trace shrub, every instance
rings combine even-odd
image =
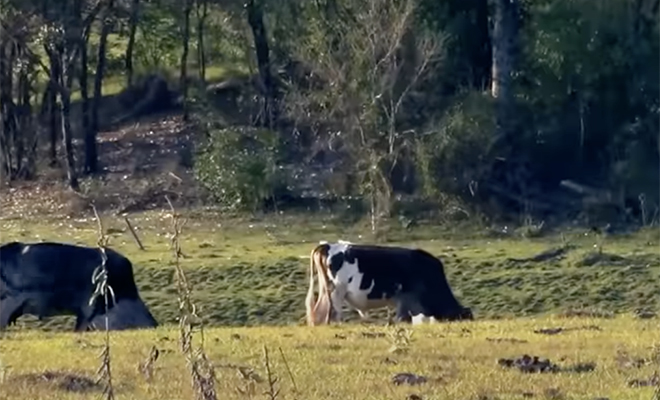
[[[418,139],[416,155],[418,169],[422,178],[424,194],[428,196],[436,196],[442,193],[455,194],[466,193],[472,181],[478,181],[487,171],[483,170],[483,166],[488,165],[489,149],[495,129],[495,119],[492,99],[486,94],[475,92],[468,92],[456,101],[439,122],[428,134]]]
[[[278,167],[278,157],[281,151],[276,133],[265,129],[246,127],[231,127],[211,131],[195,162],[195,174],[197,179],[209,192],[213,199],[223,207],[234,210],[245,210],[256,211],[265,200],[271,198],[284,182],[282,170]]]

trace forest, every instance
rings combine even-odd
[[[365,0],[269,1],[147,0],[1,0],[0,5],[0,126],[0,178],[4,185],[49,180],[75,191],[100,196],[98,181],[110,179],[114,161],[104,153],[103,133],[129,128],[142,118],[178,115],[187,135],[171,145],[192,189],[187,194],[196,202],[235,210],[260,211],[276,208],[348,205],[375,220],[400,215],[413,219],[429,214],[450,221],[474,217],[530,224],[575,221],[597,226],[624,224],[649,225],[658,220],[660,172],[658,80],[658,0],[491,0]],[[139,174],[144,157],[134,152],[129,179]],[[151,194],[167,191],[162,188],[148,188]]]
[[[36,316],[54,304],[34,304],[15,294],[4,273],[0,276],[5,322],[16,321],[0,333],[0,399],[218,399],[556,399],[660,399],[660,348],[657,332],[660,303],[660,101],[659,0],[0,0],[0,241],[22,261],[39,251],[31,243],[51,241],[98,247],[102,260],[90,279],[96,289],[90,299],[70,288],[52,290],[85,303],[104,296],[106,316],[111,314],[106,246],[124,254],[133,264],[135,285],[159,327],[130,331],[72,332],[74,315]],[[344,321],[328,326],[304,326],[310,252],[322,240],[421,248],[441,260],[452,293],[474,312],[474,320],[415,326],[392,323],[391,310],[373,309],[365,317],[350,309]],[[83,265],[83,261],[53,263],[48,253],[43,271]],[[35,277],[55,287],[53,276],[25,273],[26,281]]]

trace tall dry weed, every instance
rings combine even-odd
[[[186,360],[191,377],[193,389],[197,400],[217,400],[217,394],[215,388],[216,376],[214,367],[207,357],[204,348],[204,333],[202,324],[191,296],[192,289],[180,264],[180,259],[182,255],[180,238],[182,228],[186,223],[176,211],[170,199],[166,196],[171,212],[171,246],[175,260],[175,270],[179,307],[179,326],[181,350]],[[200,347],[193,350],[193,333],[195,324],[199,326],[200,336]]]

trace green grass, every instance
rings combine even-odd
[[[652,364],[631,367],[616,354],[623,350],[632,358],[650,359],[653,345],[659,342],[657,321],[619,317],[614,319],[525,319],[416,326],[407,331],[412,333],[407,352],[391,353],[393,328],[384,326],[266,327],[214,328],[205,331],[205,349],[216,368],[217,380],[216,387],[219,399],[265,399],[266,383],[256,383],[253,397],[239,394],[236,388],[245,388],[249,382],[238,374],[237,366],[250,367],[263,379],[266,375],[261,347],[268,345],[272,369],[279,378],[280,399],[403,399],[414,393],[425,399],[522,399],[528,397],[543,399],[593,399],[601,397],[620,400],[652,399],[651,387],[631,388],[627,383],[634,379],[648,379],[656,367]],[[99,392],[76,393],[58,388],[56,383],[35,376],[50,370],[94,379],[103,340],[102,334],[40,333],[34,331],[6,335],[0,342],[0,359],[5,364],[4,382],[0,384],[0,398],[8,400],[28,399],[99,399]],[[160,328],[152,331],[115,332],[111,335],[113,380],[117,399],[193,399],[185,361],[180,352],[176,330]],[[579,363],[595,363],[595,371],[579,373],[571,372],[528,374],[496,365],[497,359],[518,357],[525,354],[547,357],[554,363],[566,367]],[[136,367],[146,359],[152,345],[159,349],[161,357],[155,362],[153,381],[147,382]],[[426,376],[428,382],[417,386],[395,385],[389,381],[395,374],[405,372]],[[577,329],[551,336],[534,333],[536,329],[550,326],[572,327]],[[515,339],[526,342],[511,343],[492,339]],[[586,325],[595,325],[601,330],[579,329]],[[285,354],[286,365],[278,349]]]
[[[628,236],[602,239],[580,231],[538,239],[497,238],[462,233],[462,226],[451,229],[428,225],[408,231],[390,225],[386,239],[389,244],[421,247],[442,258],[450,284],[460,301],[473,309],[477,318],[500,318],[561,312],[569,309],[586,307],[613,312],[630,312],[637,308],[660,309],[660,260],[657,237],[650,231]],[[266,219],[224,218],[198,212],[186,216],[189,220],[183,230],[182,245],[185,256],[181,263],[194,289],[194,296],[206,323],[213,326],[235,325],[278,325],[296,323],[304,316],[303,302],[306,291],[306,269],[310,250],[320,240],[370,241],[371,235],[363,224],[348,226],[326,216],[286,216]],[[176,292],[173,283],[173,257],[170,247],[168,214],[151,212],[132,217],[147,251],[140,251],[120,218],[106,217],[104,222],[110,233],[111,245],[133,261],[137,283],[143,298],[161,323],[175,323],[177,316]],[[2,241],[19,240],[29,241],[52,240],[94,245],[96,241],[96,226],[93,220],[43,220],[7,220],[0,222]],[[545,262],[513,262],[511,258],[529,257],[549,248],[561,246],[566,241],[576,246],[564,259]],[[583,266],[580,261],[596,251],[593,244],[602,242],[603,251],[624,257],[623,261],[603,260],[595,265]],[[70,324],[68,319],[55,319],[40,325],[47,329],[59,329]],[[25,317],[25,326],[35,327],[35,322]],[[380,319],[384,313],[375,313]]]

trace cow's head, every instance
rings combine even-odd
[[[473,313],[470,307],[459,306],[454,312],[447,316],[446,320],[452,321],[469,320],[473,320],[474,318]]]
[[[461,307],[461,311],[459,315],[459,319],[464,320],[473,320],[474,318],[473,313],[470,307]]]
[[[335,273],[343,264],[345,260],[346,251],[351,243],[344,241],[339,241],[336,243],[329,243],[325,241],[321,241],[312,251],[310,257],[310,265],[309,270],[310,278],[308,291],[306,299],[306,311],[307,323],[311,326],[328,323],[332,316],[332,307],[330,295],[333,277]],[[314,276],[318,275],[318,286],[319,298],[315,300],[314,289]]]

